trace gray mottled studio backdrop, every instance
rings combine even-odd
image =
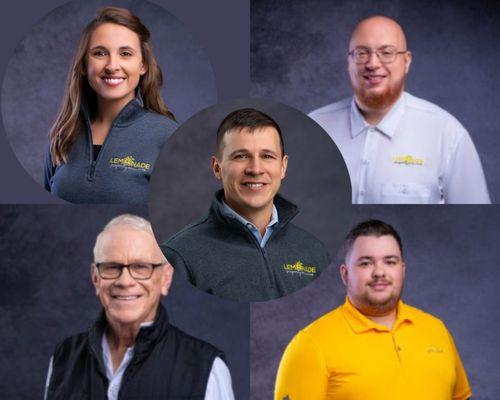
[[[179,122],[183,121],[204,107],[216,103],[217,97],[214,75],[208,56],[196,37],[177,19],[162,8],[149,2],[129,0],[110,1],[98,0],[85,1],[79,0],[64,5],[55,9],[39,22],[16,48],[10,60],[4,77],[2,89],[2,113],[5,130],[11,145],[18,159],[31,176],[41,183],[43,175],[43,162],[48,142],[47,135],[59,109],[71,60],[83,29],[94,17],[97,9],[106,5],[114,5],[127,8],[134,12],[150,30],[153,49],[164,76],[163,97]]]
[[[500,343],[497,336],[500,331],[500,277],[497,266],[500,253],[498,246],[500,235],[498,224],[500,217],[500,206],[356,206],[353,212],[353,225],[370,218],[377,218],[392,224],[402,236],[406,265],[406,276],[403,300],[442,319],[452,333],[469,378],[475,400],[492,400],[497,398],[500,391],[500,381],[498,377],[498,361],[500,357]],[[341,259],[337,255],[337,262],[317,280],[308,286],[285,298],[251,305],[251,400],[271,398],[279,360],[287,344],[298,331],[322,315],[344,302],[345,292],[338,271]]]
[[[0,381],[1,399],[33,399],[42,398],[49,359],[57,343],[67,336],[86,330],[95,319],[101,307],[90,280],[90,264],[96,235],[111,218],[125,212],[131,212],[144,217],[146,208],[114,206],[4,206],[0,208],[0,230],[2,234],[0,245],[0,327],[0,369],[2,377]],[[232,376],[236,399],[247,399],[249,390],[249,306],[245,304],[210,296],[175,278],[170,294],[164,301],[173,324],[192,335],[210,342],[225,351]]]
[[[500,86],[497,73],[500,56],[497,45],[500,38],[500,2],[493,0],[444,0],[440,1],[424,0],[375,1],[371,0],[307,0],[299,1],[277,0],[251,0],[251,95],[283,101],[306,112],[349,96],[351,91],[346,70],[349,35],[358,21],[365,17],[382,13],[399,21],[406,31],[409,49],[414,53],[406,89],[413,94],[437,104],[456,116],[470,133],[480,155],[493,202],[500,202],[500,180],[497,173],[500,167],[500,136],[497,129],[500,124],[498,109],[500,102]]]
[[[209,209],[215,191],[222,187],[212,172],[210,161],[215,151],[216,134],[219,124],[231,112],[239,108],[252,107],[269,114],[279,124],[283,134],[285,151],[289,156],[287,173],[279,192],[300,207],[301,211],[293,222],[310,232],[325,243],[331,254],[335,253],[339,242],[345,234],[350,218],[351,201],[350,192],[350,182],[344,162],[336,146],[326,133],[313,121],[302,113],[290,107],[278,103],[261,100],[241,99],[220,103],[197,114],[176,131],[161,152],[152,175],[150,190],[150,215],[158,241],[162,242],[186,225],[206,215]]]

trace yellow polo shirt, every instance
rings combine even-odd
[[[397,318],[392,330],[365,317],[347,300],[343,305],[323,316],[299,332],[288,345],[280,362],[275,389],[275,400],[464,400],[472,396],[466,375],[452,338],[442,321],[400,301],[397,308]]]

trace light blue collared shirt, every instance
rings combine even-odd
[[[279,221],[278,218],[278,213],[276,208],[273,203],[272,209],[271,220],[267,226],[263,237],[261,235],[257,227],[253,224],[241,216],[226,204],[224,200],[222,200],[223,209],[222,210],[223,214],[229,217],[237,220],[249,229],[254,236],[257,240],[262,248],[264,248],[276,226]]]
[[[461,124],[447,112],[435,105],[404,92],[380,122],[374,126],[367,124],[353,97],[321,108],[308,115],[328,132],[342,153],[348,169],[352,186],[352,202],[358,204],[405,203],[491,203],[480,160],[469,134]]]

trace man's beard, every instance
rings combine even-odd
[[[403,289],[403,286],[401,286],[400,290],[391,294],[388,298],[382,301],[372,297],[368,294],[363,296],[359,296],[354,299],[355,303],[360,307],[360,311],[364,314],[374,316],[387,314],[393,310],[397,308],[397,305],[401,297]]]
[[[399,300],[401,296],[401,291],[400,293],[395,294],[384,301],[377,301],[374,299],[370,299],[369,296],[365,297],[364,302],[366,304],[367,308],[371,310],[374,314],[378,314],[383,315],[395,309]]]
[[[391,85],[385,90],[382,92],[377,93],[374,91],[360,87],[353,87],[356,97],[361,104],[361,105],[371,109],[379,110],[383,110],[393,105],[397,101],[403,91],[406,75],[399,79],[401,80]]]

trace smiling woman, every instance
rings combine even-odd
[[[162,145],[177,126],[175,119],[163,100],[160,92],[163,81],[162,72],[154,56],[150,40],[150,33],[137,16],[122,8],[106,7],[98,11],[96,18],[89,23],[83,32],[70,69],[65,92],[60,111],[50,131],[50,143],[45,162],[45,188],[64,200],[72,202],[99,203],[146,203],[148,195],[148,185],[152,168]]]

